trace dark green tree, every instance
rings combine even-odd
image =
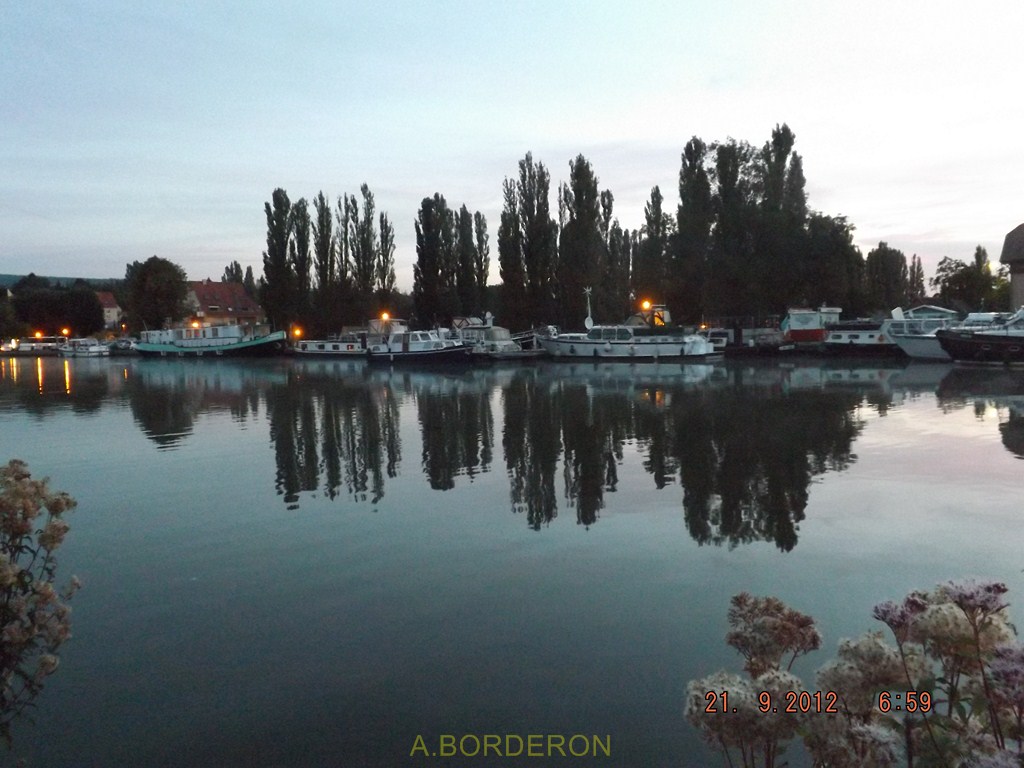
[[[488,309],[487,294],[487,287],[490,264],[490,252],[489,248],[486,217],[480,212],[476,211],[473,218],[475,243],[475,259],[474,266],[475,280],[479,294],[476,299],[476,306],[481,313]]]
[[[354,286],[357,297],[369,297],[376,287],[378,244],[375,222],[375,205],[374,196],[365,182],[360,188],[362,199],[362,206],[361,210],[354,195],[349,198],[349,228]]]
[[[308,320],[311,304],[310,293],[311,289],[312,265],[310,249],[312,224],[307,201],[302,197],[291,207],[291,229],[292,233],[289,249],[289,259],[294,276],[295,294],[295,313],[304,323]]]
[[[504,203],[498,235],[498,249],[501,284],[499,293],[501,304],[503,322],[514,330],[522,330],[531,327],[531,318],[526,306],[526,272],[523,251],[523,239],[520,223],[519,201],[516,181],[506,178],[503,185]]]
[[[456,311],[454,240],[454,217],[442,195],[436,192],[433,198],[423,198],[415,226],[417,247],[417,261],[414,267],[413,301],[417,324],[423,327],[447,324]]]
[[[916,254],[911,257],[911,262],[908,274],[908,304],[919,304],[926,300],[925,280],[923,267],[920,259]]]
[[[222,282],[232,282],[242,284],[244,279],[244,276],[242,268],[239,262],[236,260],[230,263],[225,269],[222,278]]]
[[[597,179],[590,164],[583,155],[578,155],[570,164],[570,182],[562,187],[561,198],[564,202],[567,219],[560,233],[558,265],[556,273],[559,291],[559,321],[564,328],[581,328],[587,315],[585,288],[600,290],[602,286],[602,274],[607,264],[606,245],[601,232],[601,213]],[[619,320],[622,318],[608,318],[610,299],[599,292],[592,297],[591,310],[599,320]]]
[[[511,280],[518,280],[519,266],[521,262],[525,307],[519,317],[508,314],[514,310],[510,299],[518,292],[518,287],[510,285],[504,292],[510,295],[501,299],[507,323],[515,327],[527,327],[550,321],[554,314],[555,284],[555,271],[558,229],[550,214],[550,174],[542,163],[534,162],[530,152],[519,163],[519,177],[514,183],[505,179],[505,203],[499,235],[499,260],[501,264],[503,284],[507,271]],[[517,253],[505,250],[514,247]]]
[[[714,221],[714,207],[712,199],[711,184],[707,168],[708,156],[707,146],[696,135],[687,143],[682,154],[679,178],[679,205],[677,209],[673,261],[666,299],[673,316],[677,320],[695,322],[704,316],[708,308],[707,288],[708,276],[708,261]]]
[[[969,263],[945,257],[938,264],[935,277],[931,281],[933,288],[937,289],[939,298],[942,302],[963,312],[980,310],[995,311],[1006,311],[1010,310],[1007,274],[1005,268],[993,273],[986,249],[979,245],[975,251],[973,262]]]
[[[651,191],[651,196],[645,207],[645,223],[640,232],[639,244],[633,266],[633,290],[638,299],[642,297],[660,303],[665,302],[670,271],[669,252],[670,240],[674,233],[674,225],[672,219],[663,210],[663,197],[657,185]]]
[[[254,298],[256,297],[257,287],[253,271],[251,265],[247,265],[242,283],[245,291],[248,296]]]
[[[708,294],[711,312],[721,315],[740,315],[750,313],[752,308],[762,303],[758,288],[760,275],[756,273],[754,260],[757,211],[757,198],[755,192],[757,154],[748,143],[731,140],[713,146],[715,156],[713,201],[716,221],[709,269],[710,289]]]
[[[259,292],[261,304],[272,326],[277,329],[286,329],[295,317],[296,278],[289,257],[289,245],[292,224],[291,203],[285,190],[279,188],[274,190],[271,202],[264,204],[267,224],[267,249],[263,253],[263,276]]]
[[[869,304],[872,309],[879,311],[907,305],[909,291],[908,268],[905,255],[897,249],[892,248],[884,242],[880,242],[878,246],[870,251],[865,260],[866,289]]]
[[[332,212],[330,202],[321,190],[313,202],[315,212],[311,223],[313,243],[313,262],[317,288],[321,293],[334,282],[335,272],[335,265]]]
[[[480,310],[478,302],[480,293],[477,282],[477,262],[476,243],[472,215],[464,203],[459,211],[455,228],[457,269],[456,274],[456,292],[458,300],[458,312],[464,316],[479,314]]]
[[[396,278],[394,266],[395,238],[394,228],[385,212],[381,212],[379,216],[380,232],[380,239],[377,257],[377,288],[378,300],[383,304],[388,304],[394,292]]]
[[[818,213],[813,213],[808,217],[806,243],[803,254],[801,293],[794,299],[794,304],[808,306],[837,306],[854,315],[864,314],[867,307],[865,292],[865,267],[862,255],[853,242],[854,227],[843,217],[831,217]]]
[[[185,272],[179,265],[154,255],[144,262],[135,261],[127,266],[125,275],[126,309],[130,330],[136,333],[145,329],[155,330],[181,319],[187,315],[186,299],[188,290]]]

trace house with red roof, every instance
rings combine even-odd
[[[257,325],[265,322],[265,317],[262,309],[257,301],[246,293],[242,284],[233,282],[215,282],[208,279],[200,281],[189,281],[186,302],[194,319],[204,325]]]
[[[121,322],[123,312],[112,292],[108,291],[95,291],[97,298],[102,308],[104,327],[109,330],[117,330]]]

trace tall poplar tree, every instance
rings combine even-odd
[[[289,250],[289,258],[294,274],[295,296],[295,313],[303,322],[307,321],[311,305],[310,298],[312,267],[310,254],[311,232],[311,220],[306,199],[301,197],[291,208],[291,220],[292,235]]]
[[[584,289],[589,287],[599,290],[603,287],[602,273],[606,265],[606,245],[601,232],[601,217],[598,181],[589,162],[583,155],[578,155],[570,164],[570,182],[562,187],[562,198],[566,207],[567,220],[559,238],[559,253],[557,277],[560,294],[560,322],[563,327],[580,328],[587,315],[587,305]],[[610,319],[605,316],[610,310],[608,297],[599,292],[592,300],[592,310],[599,319]]]
[[[557,227],[550,214],[550,174],[542,163],[534,162],[530,152],[519,163],[519,178],[516,190],[523,263],[525,274],[527,314],[528,322],[531,326],[550,321],[554,311],[555,283],[555,266],[557,258]]]
[[[474,268],[478,294],[476,302],[480,312],[487,311],[487,292],[490,263],[489,248],[486,217],[478,210],[473,216],[475,243],[475,261]]]
[[[523,238],[520,226],[519,202],[516,181],[506,178],[503,184],[503,193],[504,201],[498,236],[498,252],[501,283],[499,293],[501,304],[503,323],[514,330],[522,330],[531,327],[531,319],[526,307],[526,272],[523,254]]]
[[[668,278],[670,273],[669,264],[669,244],[674,228],[672,219],[663,210],[663,197],[658,186],[651,189],[651,196],[645,207],[645,224],[641,231],[638,251],[634,263],[632,282],[636,296],[654,300],[660,303],[667,301]]]
[[[456,227],[456,256],[457,260],[456,281],[456,292],[458,300],[458,312],[465,316],[479,314],[478,300],[479,296],[476,267],[477,263],[476,245],[472,215],[464,203],[459,210]]]
[[[263,253],[263,275],[260,291],[260,300],[267,317],[275,329],[286,329],[294,317],[295,282],[288,251],[291,232],[291,204],[287,194],[282,188],[274,189],[271,202],[264,203],[267,223],[267,248]]]
[[[321,190],[314,200],[315,215],[312,222],[314,265],[317,289],[324,292],[334,281],[335,271],[332,210],[328,199]]]
[[[714,218],[711,184],[707,168],[708,148],[702,140],[694,135],[686,145],[682,154],[679,178],[679,203],[676,216],[676,233],[671,279],[666,300],[674,318],[678,321],[694,322],[705,316],[708,310],[707,286],[708,282],[708,262]]]
[[[394,266],[395,238],[394,228],[385,212],[381,212],[379,217],[380,235],[379,247],[377,259],[377,285],[378,299],[383,303],[389,303],[394,292],[396,278]]]
[[[447,324],[457,310],[455,290],[454,218],[443,196],[437,193],[432,197],[423,198],[415,225],[417,248],[417,261],[414,267],[413,301],[417,322],[422,327]]]

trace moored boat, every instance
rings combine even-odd
[[[948,362],[952,359],[942,347],[936,332],[941,329],[972,330],[984,330],[1001,326],[1011,317],[1011,313],[997,312],[974,312],[969,314],[961,321],[927,321],[921,326],[910,320],[902,322],[892,321],[890,333],[893,340],[905,354],[912,358]]]
[[[87,337],[85,338],[74,338],[68,339],[67,343],[58,347],[58,355],[65,357],[108,357],[111,353],[111,348],[106,344],[102,343],[95,338]]]
[[[541,348],[527,349],[514,339],[510,331],[502,326],[493,325],[493,318],[488,311],[483,320],[473,317],[457,317],[453,321],[451,334],[470,348],[470,354],[475,361],[518,361],[532,359],[545,354]]]
[[[623,324],[613,325],[593,325],[588,315],[587,333],[554,333],[538,337],[538,341],[544,350],[557,359],[572,359],[579,358],[628,361],[637,360],[666,360],[684,358],[704,358],[722,354],[708,338],[681,327],[671,325],[669,311],[663,306],[644,302],[642,311]]]
[[[821,346],[825,341],[829,326],[838,322],[842,309],[834,307],[821,306],[817,309],[801,308],[790,308],[781,325],[785,340],[801,346]]]
[[[13,356],[53,356],[58,354],[60,349],[67,343],[67,338],[63,336],[45,336],[38,334],[34,336],[20,339],[13,339],[3,353]]]
[[[403,320],[388,320],[385,324],[386,333],[372,343],[368,343],[366,353],[368,362],[372,364],[417,364],[424,365],[469,363],[471,360],[469,347],[460,340],[443,337],[435,330],[410,331]]]
[[[936,336],[943,350],[956,362],[993,365],[1024,365],[1024,308],[1021,308],[1002,325],[985,328],[949,328],[936,331]]]
[[[884,355],[899,355],[900,350],[883,327],[883,321],[856,320],[832,324],[828,328],[824,343],[824,349],[830,353]]]
[[[221,325],[204,325],[194,323],[188,327],[140,332],[140,339],[135,346],[136,352],[145,357],[186,357],[267,356],[283,353],[286,343],[286,335],[284,331],[269,332],[264,326]]]

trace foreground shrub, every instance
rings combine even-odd
[[[57,651],[70,636],[70,598],[79,585],[74,577],[61,593],[54,586],[57,565],[54,553],[61,545],[68,531],[68,524],[62,517],[77,504],[67,493],[49,491],[47,479],[33,480],[24,462],[13,460],[0,469],[0,737],[11,747],[11,722],[29,707],[42,688],[44,679],[55,671],[59,663]]]
[[[812,691],[790,672],[794,659],[820,647],[821,639],[812,619],[772,597],[756,598],[745,593],[732,597],[726,641],[743,655],[745,676],[721,672],[688,683],[685,716],[729,764],[750,768],[782,766],[786,744],[799,737],[817,768],[859,768],[863,766],[943,766],[949,768],[1021,768],[1024,764],[1024,649],[1007,617],[1006,585],[970,579],[943,583],[930,592],[913,592],[900,602],[886,601],[874,607],[873,616],[889,628],[839,642],[836,657],[818,670]]]

